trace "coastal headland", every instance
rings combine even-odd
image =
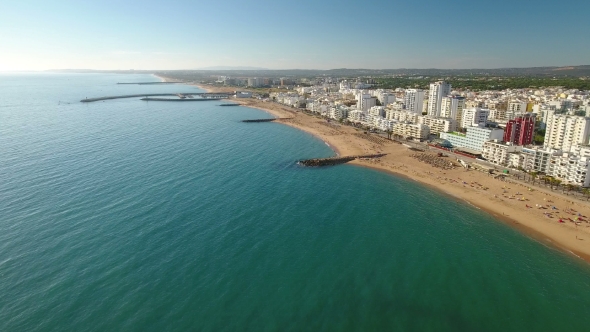
[[[488,173],[472,170],[466,170],[462,167],[442,167],[438,164],[429,160],[438,156],[433,152],[418,152],[400,144],[372,135],[367,135],[356,128],[335,123],[274,102],[246,98],[232,100],[244,106],[260,109],[280,119],[275,121],[309,133],[324,141],[341,157],[364,155],[385,154],[379,158],[350,160],[349,164],[371,168],[414,180],[450,196],[468,203],[486,212],[543,244],[572,254],[590,263],[590,208],[590,204],[547,189],[532,187],[514,180],[495,177]],[[198,86],[208,92],[223,93],[231,92],[234,88],[221,88],[206,86]],[[448,156],[449,163],[455,160]]]

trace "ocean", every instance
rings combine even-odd
[[[148,93],[201,91],[194,87],[179,85],[116,85],[120,82],[156,81],[153,76],[136,74],[0,73],[0,331],[381,331],[385,330],[476,331],[590,331],[590,265],[571,255],[546,246],[472,206],[407,179],[351,165],[308,169],[295,164],[300,159],[335,155],[327,145],[308,134],[277,123],[241,123],[243,119],[271,117],[259,110],[242,107],[218,107],[223,101],[172,103],[121,99],[92,103],[79,103],[85,97]]]

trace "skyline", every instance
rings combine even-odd
[[[0,43],[6,48],[0,55],[0,71],[27,71],[60,69],[135,70],[186,70],[220,66],[259,67],[271,69],[316,69],[321,70],[339,68],[396,69],[401,68],[476,69],[587,65],[586,54],[590,53],[590,44],[582,40],[582,32],[590,30],[590,23],[583,17],[590,4],[564,0],[559,9],[550,4],[525,1],[514,3],[506,1],[485,1],[474,4],[464,0],[454,1],[453,5],[443,6],[432,0],[417,3],[374,1],[367,3],[326,1],[318,4],[310,1],[299,1],[296,7],[287,3],[226,1],[223,7],[211,3],[193,4],[186,0],[161,3],[156,1],[119,3],[114,1],[80,4],[71,0],[49,4],[36,0],[0,5]]]

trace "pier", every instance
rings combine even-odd
[[[131,98],[139,98],[143,97],[146,98],[150,97],[171,96],[177,96],[181,95],[186,96],[201,96],[202,98],[219,99],[225,99],[229,98],[232,94],[222,93],[203,93],[188,92],[184,93],[161,93],[143,94],[125,95],[113,96],[109,96],[93,98],[86,98],[79,101],[84,103],[100,101],[116,99]]]
[[[298,161],[298,164],[309,167],[332,166],[349,162],[356,159],[372,159],[381,158],[387,154],[370,154],[368,155],[361,155],[341,157],[321,158],[302,160]]]

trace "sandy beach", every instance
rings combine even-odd
[[[590,204],[547,189],[532,187],[516,181],[496,179],[488,174],[473,170],[466,171],[462,166],[451,169],[441,169],[414,157],[421,152],[413,151],[402,145],[385,139],[369,138],[361,131],[353,127],[337,124],[273,102],[266,102],[254,99],[232,99],[242,105],[259,109],[281,118],[291,118],[275,121],[311,133],[332,147],[338,155],[343,156],[379,153],[386,153],[386,156],[376,160],[355,160],[350,163],[360,166],[368,167],[412,179],[457,199],[462,200],[490,214],[496,218],[521,231],[543,244],[553,248],[561,249],[590,263],[590,218]],[[212,88],[208,86],[198,86],[206,91],[224,92],[231,91],[236,88]],[[427,152],[426,158],[435,158],[435,152]],[[449,161],[456,161],[452,157],[448,157]]]

